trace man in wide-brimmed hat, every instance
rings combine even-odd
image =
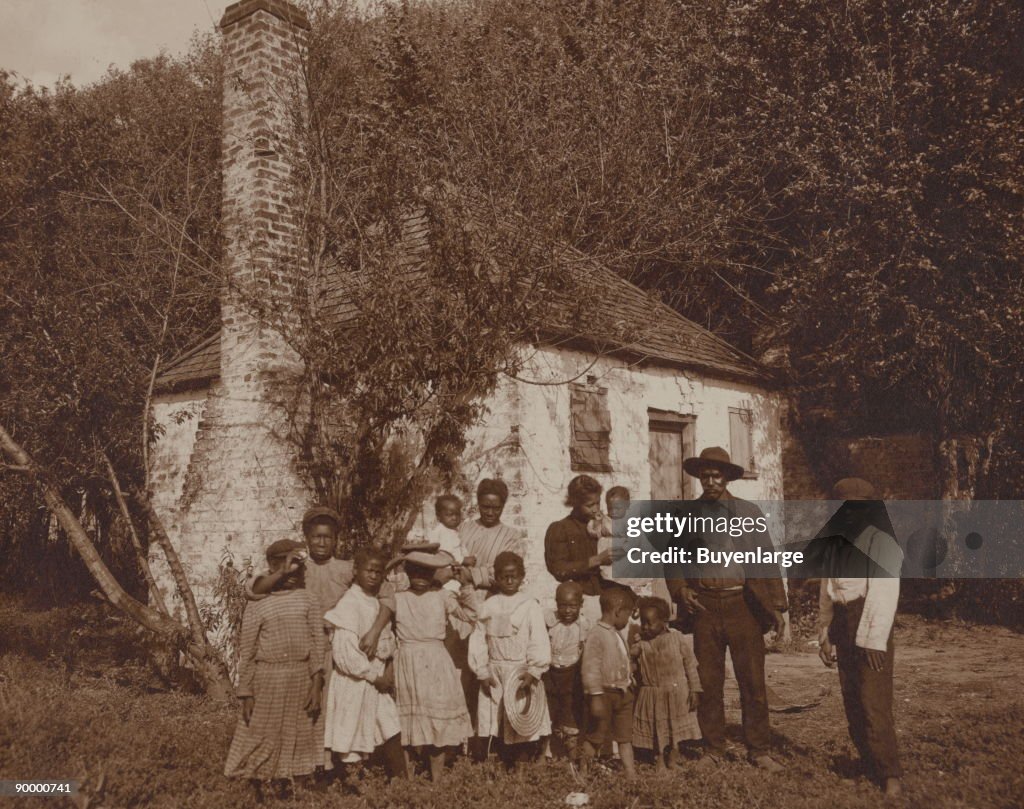
[[[770,756],[770,728],[764,668],[765,654],[764,633],[770,629],[782,632],[788,602],[778,566],[705,564],[698,567],[689,563],[667,583],[680,608],[693,618],[694,645],[703,692],[698,709],[698,718],[705,741],[708,761],[720,761],[725,749],[724,683],[726,649],[730,650],[741,696],[744,734],[750,760],[759,767],[774,772],[783,767]],[[744,468],[732,462],[725,449],[713,446],[684,461],[684,471],[700,480],[703,491],[701,497],[691,503],[690,514],[695,517],[727,518],[735,525],[737,518],[765,519],[756,504],[732,496],[727,484],[742,477]],[[769,533],[746,529],[739,537],[726,530],[693,534],[686,543],[692,552],[698,545],[720,551],[773,551]]]

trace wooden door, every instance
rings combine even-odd
[[[693,479],[683,472],[683,460],[693,454],[694,440],[694,418],[666,412],[650,410],[649,415],[649,459],[651,479],[651,500],[672,500],[691,499],[694,495]]]

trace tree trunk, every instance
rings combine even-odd
[[[90,537],[55,487],[28,453],[0,425],[0,451],[31,477],[43,496],[46,505],[67,535],[106,599],[115,607],[143,626],[183,651],[193,660],[208,692],[215,697],[224,697],[233,692],[225,667],[218,652],[208,644],[201,630],[198,638],[178,622],[134,598],[126,592],[107,567]]]
[[[960,541],[958,527],[961,514],[971,508],[971,487],[962,488],[960,484],[962,478],[960,464],[961,443],[959,438],[942,431],[938,447],[938,454],[942,502],[939,535],[944,543],[947,575],[937,595],[938,602],[944,602],[955,610],[955,602],[961,591],[961,582],[958,577],[963,571],[966,561]]]
[[[183,603],[194,643],[202,645],[206,643],[205,632],[195,597],[176,550],[170,540],[157,513],[154,508],[150,499],[136,490],[134,496],[136,500],[145,510],[152,535],[165,555],[170,570]]]
[[[149,593],[150,600],[163,615],[170,615],[157,586],[151,569],[146,551],[142,544],[135,527],[114,468],[108,456],[103,452],[103,457],[114,494],[122,516],[127,526],[140,568],[143,573]]]

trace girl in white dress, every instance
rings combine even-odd
[[[510,673],[525,667],[518,688],[533,688],[550,665],[551,655],[550,644],[542,608],[536,600],[519,591],[526,574],[523,558],[513,552],[501,552],[495,560],[493,573],[497,592],[477,606],[477,626],[470,637],[469,664],[481,684],[478,705],[478,736],[497,738],[506,763],[514,760],[519,767],[538,753],[537,741],[551,732],[550,718],[545,700],[539,729],[529,737],[519,735],[509,722],[505,713],[503,687]],[[533,699],[545,699],[543,689],[536,688]]]
[[[333,667],[326,708],[325,744],[341,763],[350,764],[362,761],[380,746],[390,777],[406,777],[405,756],[401,746],[398,708],[391,694],[393,679],[385,663],[395,651],[394,635],[388,627],[382,632],[372,659],[359,649],[359,640],[373,624],[379,612],[378,594],[384,579],[386,556],[376,548],[361,548],[355,553],[354,584],[323,618],[333,629],[332,649]]]
[[[405,572],[409,580],[409,589],[396,594],[396,630],[398,649],[395,660],[395,683],[403,746],[428,755],[432,780],[436,781],[442,776],[446,750],[460,747],[473,733],[459,674],[444,643],[449,622],[468,630],[475,614],[469,602],[473,595],[472,586],[464,586],[458,597],[450,591],[437,586],[434,575],[438,567],[452,565],[455,560],[444,552],[436,553],[412,552],[405,556]]]

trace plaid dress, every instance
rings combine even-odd
[[[701,692],[697,662],[692,649],[692,641],[677,630],[670,629],[649,641],[641,641],[639,657],[640,688],[636,696],[633,730],[633,743],[636,747],[660,751],[681,741],[700,739],[701,735],[696,713],[688,710],[688,696],[692,691]]]
[[[316,767],[323,764],[323,736],[305,710],[312,676],[323,669],[325,636],[318,602],[304,589],[273,592],[268,598],[247,603],[242,622],[237,697],[254,696],[253,713],[248,726],[239,718],[225,764],[225,775],[261,779],[285,778],[312,773]]]

